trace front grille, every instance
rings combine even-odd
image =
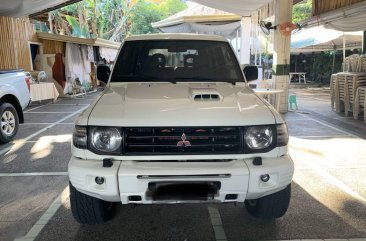
[[[239,127],[168,127],[166,128],[160,127],[154,128],[124,128],[124,154],[128,155],[145,154],[153,155],[186,154],[197,154],[201,155],[208,154],[238,154],[243,153],[243,148],[242,137],[243,129]]]

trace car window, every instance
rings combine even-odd
[[[114,68],[111,80],[113,82],[148,81],[195,82],[193,81],[208,82],[230,82],[232,83],[244,81],[240,67],[234,54],[228,42],[191,40],[162,40],[148,41],[127,41],[123,46]]]

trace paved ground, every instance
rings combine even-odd
[[[314,239],[337,239],[366,238],[366,125],[362,122],[343,117],[331,111],[328,92],[320,90],[297,90],[299,110],[285,115],[290,131],[290,151],[296,166],[291,205],[286,216],[275,221],[262,221],[251,218],[246,212],[243,205],[201,205],[119,206],[116,217],[105,225],[93,226],[83,226],[76,223],[71,216],[67,185],[67,165],[70,155],[70,141],[74,117],[95,98],[95,94],[85,98],[69,99],[62,99],[53,104],[31,105],[25,114],[26,124],[22,124],[15,142],[0,147],[0,241],[7,241],[16,238],[36,236],[36,240],[170,240],[245,240]]]

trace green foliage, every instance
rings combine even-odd
[[[310,18],[312,13],[312,0],[308,0],[304,3],[302,3],[296,4],[293,8],[292,16],[292,20],[294,23],[298,23],[301,22]]]
[[[143,0],[139,0],[134,6],[131,12],[131,14],[130,18],[131,24],[130,34],[143,34],[156,33],[157,31],[156,29],[152,28],[151,23],[159,21],[161,17],[158,6],[156,4]]]
[[[90,36],[88,25],[87,23],[83,24],[80,24],[78,20],[74,17],[68,15],[67,14],[66,19],[71,27],[72,27],[72,36],[78,37],[89,38]]]
[[[115,41],[122,41],[126,35],[135,34],[144,34],[157,32],[157,30],[152,28],[151,23],[159,21],[185,9],[187,6],[183,0],[95,0],[83,0],[83,1],[49,12],[54,26],[54,32],[59,33],[70,34],[77,37],[97,37]]]
[[[324,85],[329,85],[331,76],[333,73],[337,73],[342,71],[343,52],[338,50],[339,51],[330,51],[318,52],[296,55],[291,55],[291,72],[306,72],[307,80],[313,81],[316,83]],[[352,52],[354,51],[346,50],[346,57],[357,52],[358,51]],[[334,58],[334,70],[333,67],[333,56]]]
[[[177,13],[187,8],[186,4],[180,0],[166,0],[159,4],[151,2],[144,0],[138,0],[131,11],[130,21],[131,25],[130,34],[134,35],[135,34],[146,34],[159,32],[151,26],[151,23],[159,21]]]

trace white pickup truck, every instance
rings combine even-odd
[[[24,119],[23,110],[27,107],[30,102],[30,83],[28,78],[24,74],[23,70],[0,70],[0,114],[1,118],[0,135],[0,143],[6,143],[12,140],[15,136],[17,132],[19,127],[19,123],[24,123]]]
[[[113,214],[114,201],[124,204],[143,204],[211,202],[243,202],[251,215],[261,218],[278,218],[284,215],[289,205],[294,165],[288,153],[288,139],[287,126],[281,117],[272,106],[253,92],[246,82],[257,78],[252,66],[245,68],[243,72],[231,47],[225,38],[207,35],[173,34],[158,34],[129,37],[122,46],[112,72],[107,66],[99,67],[97,73],[99,79],[107,83],[105,90],[97,100],[77,118],[72,145],[72,157],[69,163],[70,194],[71,208],[74,218],[79,222],[85,224],[102,223],[110,219]]]

